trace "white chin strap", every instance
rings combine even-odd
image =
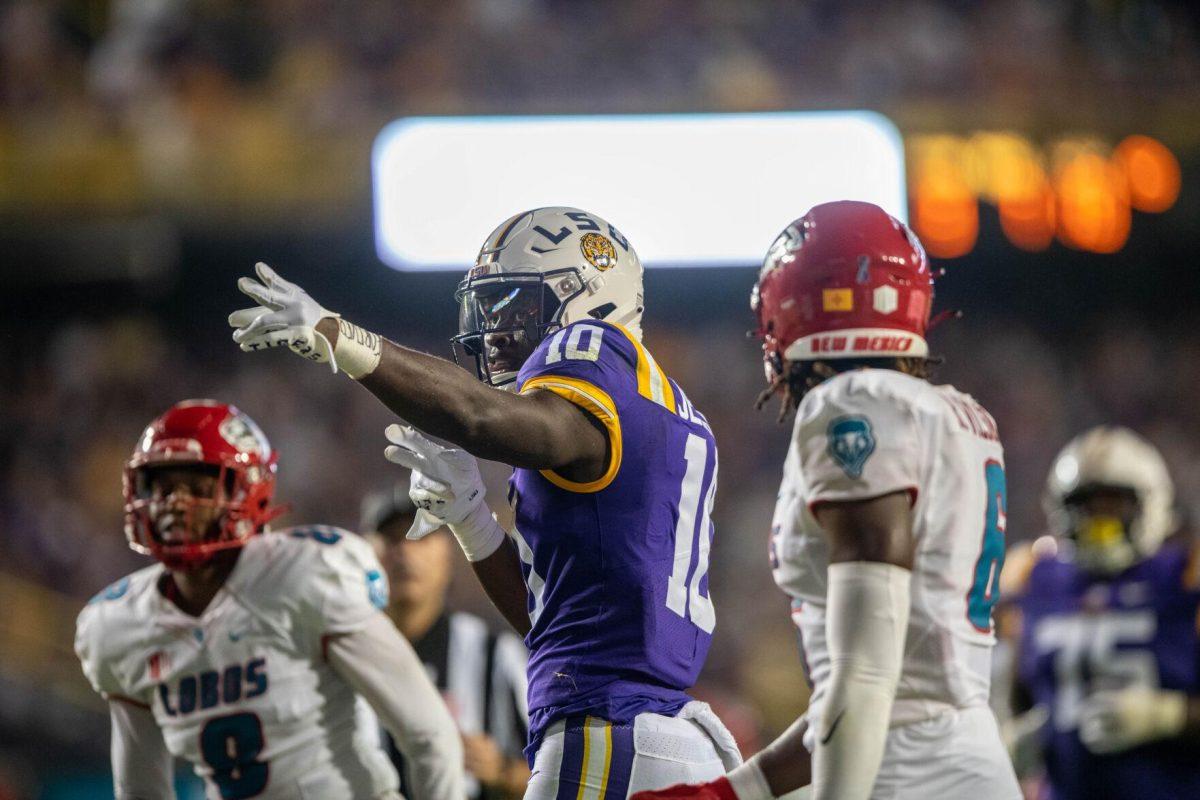
[[[501,388],[506,390],[515,391],[515,383],[518,373],[517,371],[505,371],[497,373],[489,373],[489,377],[491,385],[497,388]]]

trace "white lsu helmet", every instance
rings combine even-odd
[[[526,358],[543,338],[557,329],[583,319],[600,319],[623,326],[640,341],[643,306],[643,267],[635,250],[615,227],[595,214],[571,207],[545,207],[522,212],[507,219],[488,236],[473,266],[454,294],[460,310],[459,334],[452,339],[456,360],[462,363],[460,353],[473,358],[479,378],[497,387],[514,382],[520,363],[493,363],[494,352],[485,336],[504,334],[523,339]]]
[[[1164,540],[1177,529],[1178,523],[1174,508],[1174,488],[1166,463],[1159,451],[1145,439],[1127,428],[1114,426],[1099,426],[1082,433],[1067,444],[1055,459],[1048,478],[1044,498],[1045,509],[1052,526],[1060,533],[1070,531],[1072,523],[1069,502],[1073,495],[1095,488],[1132,490],[1138,501],[1139,510],[1128,531],[1128,545],[1123,556],[1115,551],[1109,560],[1116,562],[1100,565],[1119,570],[1139,557],[1148,557],[1157,552]]]

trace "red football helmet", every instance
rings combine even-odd
[[[910,229],[874,204],[857,201],[840,201],[817,205],[779,234],[767,255],[751,297],[751,305],[758,318],[757,336],[762,340],[768,380],[782,373],[785,361],[908,356],[927,357],[926,337],[933,295],[933,280],[924,249]]]
[[[189,400],[175,404],[146,428],[124,470],[125,532],[132,550],[153,556],[171,569],[192,569],[205,563],[218,551],[242,546],[248,538],[258,533],[266,523],[283,513],[284,509],[272,505],[278,459],[260,428],[236,407],[210,400]],[[162,510],[163,499],[151,497],[147,471],[158,466],[209,465],[217,469],[216,487],[212,497],[192,497],[187,504],[185,528],[190,531],[192,515],[202,506],[214,511],[214,527],[195,540],[165,541],[156,529],[156,517]]]

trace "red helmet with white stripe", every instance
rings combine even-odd
[[[933,280],[924,248],[910,229],[877,206],[866,202],[842,201],[819,204],[780,233],[767,255],[750,301],[758,320],[757,335],[762,341],[769,379],[782,373],[786,361],[889,357],[926,357],[929,351],[925,338],[933,296]]]
[[[272,505],[278,458],[256,423],[234,406],[210,400],[187,400],[173,406],[147,426],[124,470],[125,532],[132,550],[151,555],[172,569],[192,569],[208,561],[218,551],[239,547],[285,509]],[[170,492],[167,498],[154,488],[154,469],[199,468],[213,476],[211,496],[193,496],[191,492]]]

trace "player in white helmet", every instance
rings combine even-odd
[[[1165,461],[1154,446],[1126,427],[1102,426],[1088,431],[1069,442],[1057,456],[1048,476],[1043,505],[1052,530],[1064,536],[1064,546],[1073,549],[1071,558],[1084,569],[1110,574],[1120,572],[1139,559],[1153,556],[1177,526],[1173,485]],[[1111,498],[1110,514],[1097,514],[1101,497]]]
[[[707,580],[718,454],[709,424],[641,343],[642,264],[619,230],[594,214],[569,207],[527,210],[506,220],[488,237],[457,293],[461,327],[453,342],[459,357],[472,361],[480,381],[448,362],[391,343],[325,310],[300,289],[259,264],[259,281],[243,278],[239,288],[261,305],[233,313],[234,338],[245,351],[282,346],[347,373],[414,427],[462,447],[447,450],[411,428],[390,426],[388,458],[413,469],[414,499],[434,521],[417,521],[412,537],[448,523],[491,599],[529,646],[530,783],[526,798],[626,797],[630,791],[715,777],[741,761],[732,738],[707,706],[687,696],[705,660],[716,620]],[[473,454],[514,466],[509,492],[515,522],[510,541],[488,511]]]
[[[1065,445],[1046,478],[1045,508],[1054,540],[1045,539],[1032,548],[1020,576],[1005,575],[1018,592],[1013,605],[1020,616],[1014,706],[1026,715],[1013,725],[1016,752],[1039,751],[1053,800],[1105,800],[1130,797],[1200,797],[1200,766],[1193,755],[1200,738],[1200,635],[1196,634],[1200,599],[1200,555],[1193,546],[1168,542],[1177,527],[1173,487],[1164,459],[1153,445],[1127,428],[1104,426],[1088,430]],[[1019,766],[1032,768],[1037,759],[1022,758]]]
[[[455,293],[460,305],[460,334],[453,339],[458,360],[472,359],[480,379],[494,386],[509,386],[516,380],[518,368],[548,333],[585,319],[603,320],[623,327],[640,341],[643,306],[642,265],[636,253],[615,227],[589,213],[569,208],[545,208],[516,215],[500,225],[482,246],[475,264]],[[486,328],[488,341],[483,343],[481,334]]]

